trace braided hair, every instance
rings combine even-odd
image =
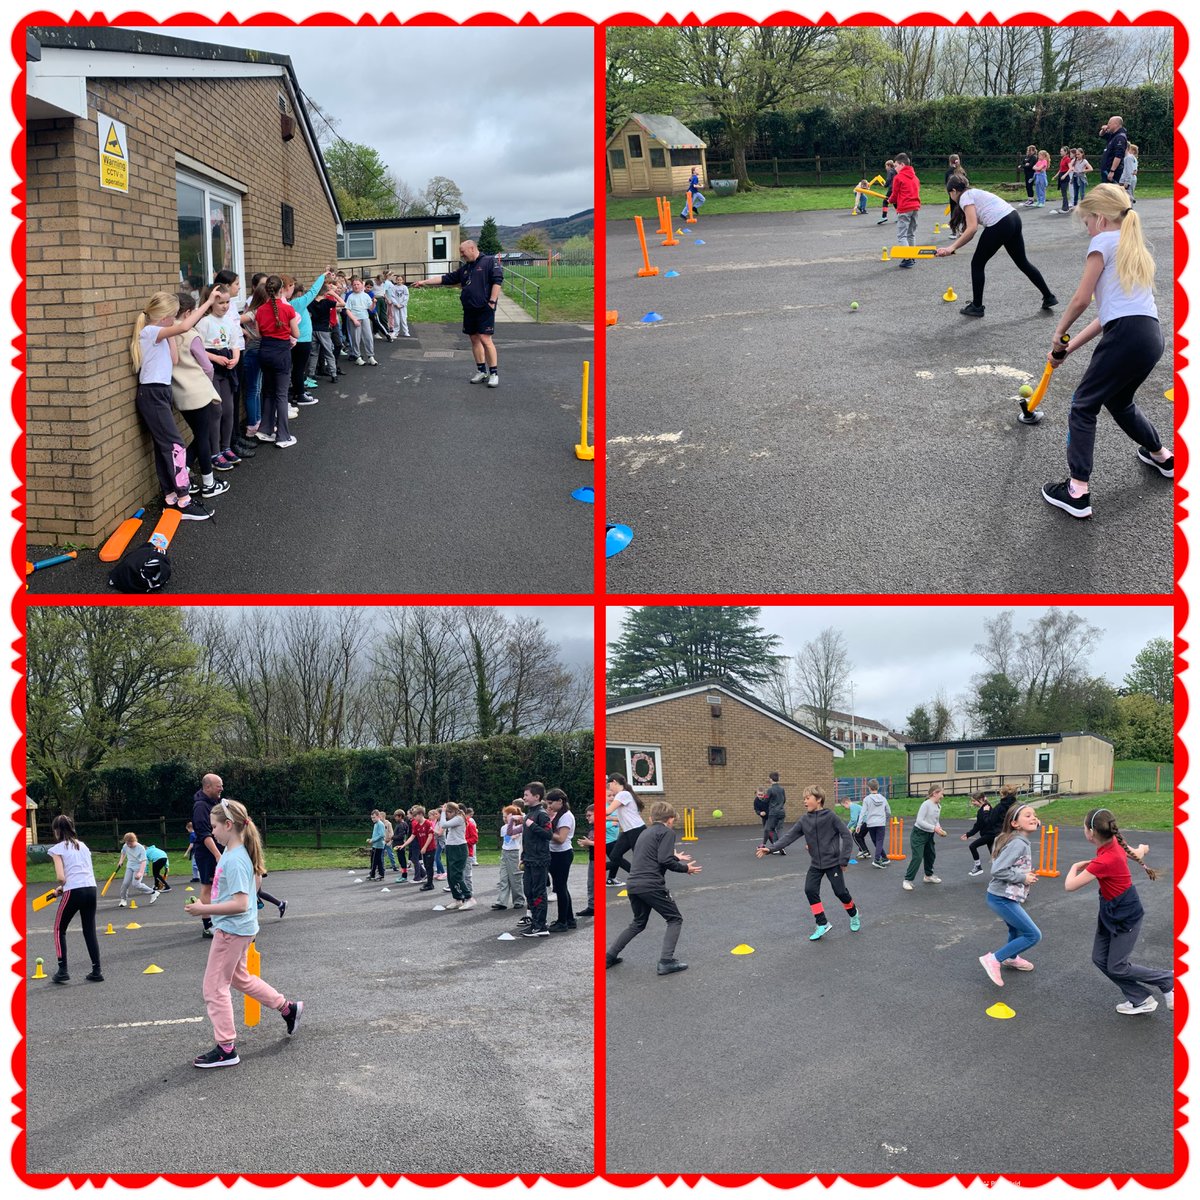
[[[282,326],[278,308],[278,296],[285,286],[282,278],[278,275],[269,275],[263,284],[265,297],[270,300],[277,329]]]
[[[1089,811],[1086,820],[1086,826],[1103,844],[1115,839],[1128,858],[1138,863],[1152,881],[1158,878],[1159,872],[1145,864],[1126,843],[1117,826],[1115,817],[1108,808],[1097,808]]]

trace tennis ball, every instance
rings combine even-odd
[[[37,957],[35,965],[40,966],[44,965],[44,961],[42,957]]]
[[[723,811],[719,809],[715,809],[712,814],[714,818],[719,819],[723,817]]]
[[[857,311],[859,307],[859,303],[856,301],[852,301],[849,308],[853,311]]]
[[[189,897],[185,904],[190,905],[196,903],[196,897]]]
[[[1023,398],[1027,398],[1033,395],[1033,388],[1027,384],[1021,386],[1019,389],[1019,395]]]

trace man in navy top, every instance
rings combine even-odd
[[[1121,116],[1115,115],[1100,129],[1100,136],[1108,138],[1102,162],[1101,171],[1101,182],[1120,184],[1124,159],[1128,143],[1128,136]]]

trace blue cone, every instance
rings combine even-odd
[[[606,557],[612,557],[629,545],[633,536],[633,532],[628,526],[619,524],[607,524],[606,529]]]
[[[654,323],[662,321],[664,318],[656,312],[652,311],[649,312],[641,318],[640,323]]]
[[[674,270],[668,270],[663,277],[666,278],[671,278],[678,277],[680,273]]]
[[[590,486],[583,486],[578,488],[571,493],[571,497],[576,500],[586,503],[594,503],[594,489]]]
[[[692,244],[697,246],[706,244],[703,239],[697,239]]]

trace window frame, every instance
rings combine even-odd
[[[665,792],[662,764],[662,749],[660,745],[640,743],[606,743],[606,758],[611,751],[622,751],[624,758],[625,769],[621,772],[629,783],[639,794],[644,792],[657,794]],[[638,781],[634,767],[633,755],[650,755],[654,761],[656,784],[643,783]]]
[[[375,240],[376,230],[356,230],[344,229],[342,233],[337,235],[337,241],[335,249],[337,259],[351,261],[371,261],[375,259]],[[370,250],[368,254],[351,253],[351,239],[356,237],[361,239],[364,235],[371,238]]]
[[[609,156],[610,166],[612,170],[627,170],[627,157],[624,149],[619,147],[612,147],[609,151]]]
[[[205,271],[204,280],[206,284],[212,281],[215,273],[211,255],[211,237],[207,227],[212,199],[227,205],[232,209],[235,230],[234,267],[240,280],[245,280],[245,242],[242,194],[219,182],[200,173],[196,170],[175,166],[175,185],[183,184],[203,193],[202,207],[205,235],[201,237],[201,242]],[[177,190],[176,205],[177,241],[179,215]],[[186,285],[182,280],[181,287]]]

